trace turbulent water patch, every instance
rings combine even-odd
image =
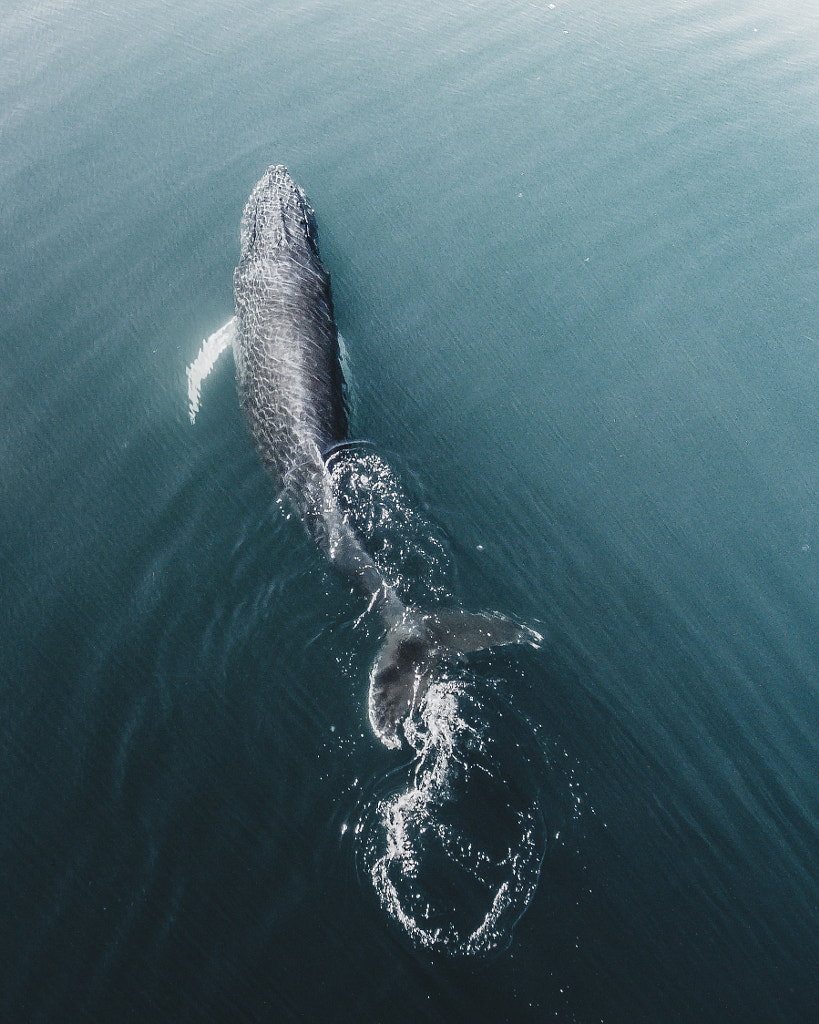
[[[372,885],[383,910],[417,947],[454,956],[485,955],[503,949],[536,890],[547,838],[537,793],[515,737],[504,727],[503,712],[481,697],[474,678],[443,678],[432,686],[405,732],[418,757],[398,787],[373,799],[355,828],[359,874]]]
[[[386,581],[406,600],[421,604],[446,600],[451,592],[450,561],[446,545],[430,522],[418,512],[419,502],[407,494],[399,477],[379,454],[365,443],[359,442],[344,446],[332,455],[328,462],[335,492],[345,516],[353,525]]]

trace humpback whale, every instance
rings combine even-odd
[[[428,610],[408,606],[386,581],[340,505],[328,464],[334,454],[350,442],[344,383],[329,275],[320,258],[314,209],[283,165],[270,166],[247,199],[240,225],[240,258],[234,274],[235,317],[206,341],[188,372],[191,420],[196,416],[201,380],[223,349],[233,347],[240,406],[257,450],[276,487],[298,513],[309,535],[335,569],[353,582],[385,624],[386,637],[372,667],[369,682],[369,718],[376,736],[388,747],[401,747],[401,728],[420,702],[446,652],[459,654],[511,643],[540,643],[540,635],[496,611],[472,613],[458,607]]]

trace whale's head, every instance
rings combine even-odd
[[[319,257],[314,212],[301,188],[297,185],[284,165],[271,165],[250,194],[243,213],[240,229],[241,259],[246,261],[258,258],[270,258],[289,250],[296,251],[301,250],[314,257]]]

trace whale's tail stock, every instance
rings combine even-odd
[[[503,645],[526,643],[538,647],[543,639],[539,633],[499,613],[489,612],[471,613],[459,608],[423,613],[408,608],[389,626],[387,635],[371,669],[369,695],[369,716],[373,730],[384,745],[391,748],[399,748],[401,744],[400,727],[419,704],[432,680],[437,666],[446,655],[459,655]]]

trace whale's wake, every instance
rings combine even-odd
[[[479,703],[474,680],[444,679],[433,684],[406,733],[418,755],[406,787],[375,800],[357,828],[359,869],[370,879],[382,907],[416,946],[456,956],[485,955],[504,948],[510,941],[512,929],[527,907],[537,887],[545,846],[545,829],[535,788],[525,785],[526,771],[514,762],[514,742],[497,743],[498,710]]]
[[[406,770],[390,775],[360,815],[354,831],[359,878],[374,890],[381,907],[414,947],[455,956],[485,955],[504,948],[536,889],[547,838],[536,782],[524,752],[531,745],[526,726],[487,684],[456,658],[444,661],[416,709],[403,725],[403,734],[416,756]],[[352,445],[341,450],[328,462],[338,500],[384,577],[404,599],[429,608],[452,600],[451,560],[446,542],[418,510],[424,503],[407,494],[389,464],[368,446]]]

